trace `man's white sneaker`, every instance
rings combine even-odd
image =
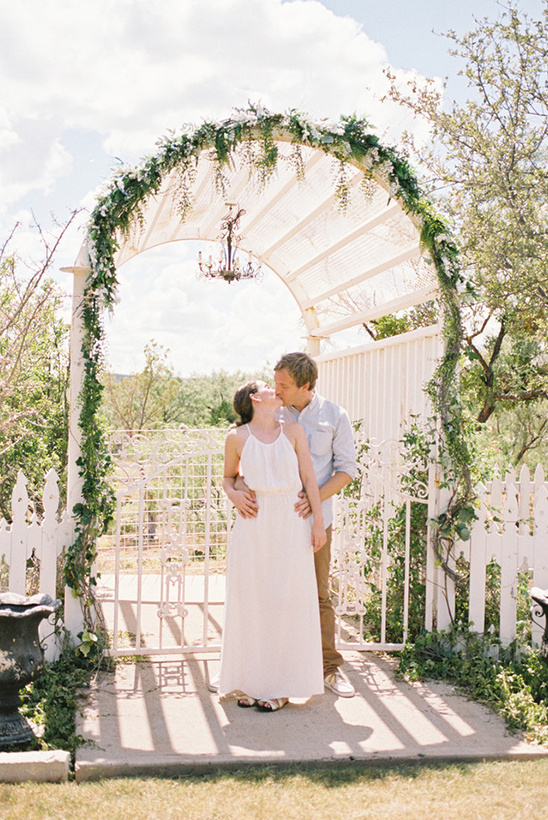
[[[345,697],[349,698],[355,696],[355,689],[346,676],[339,668],[335,671],[327,674],[324,679],[325,687],[340,697]]]
[[[217,694],[219,690],[219,675],[215,675],[207,684],[207,689],[212,693]]]

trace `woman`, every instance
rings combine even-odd
[[[246,693],[237,703],[242,707],[256,706],[260,711],[274,712],[282,708],[290,697],[307,698],[324,690],[318,599],[312,553],[325,545],[326,538],[319,493],[304,431],[297,422],[283,424],[276,420],[276,413],[283,403],[263,381],[251,381],[239,388],[234,397],[234,407],[241,420],[226,438],[223,488],[238,510],[243,511],[245,492],[235,488],[236,479],[241,471],[248,487],[256,492],[258,512],[256,517],[237,516],[228,553],[227,586],[219,691],[224,694],[238,689]],[[312,525],[293,510],[297,495],[304,486],[313,514]]]

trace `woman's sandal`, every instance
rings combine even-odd
[[[261,699],[256,702],[256,706],[257,710],[264,712],[273,712],[277,711],[281,709],[289,702],[287,698],[277,698],[275,699]]]
[[[250,708],[256,706],[257,700],[249,696],[245,695],[237,700],[237,705],[242,708]]]

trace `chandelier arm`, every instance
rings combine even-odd
[[[228,213],[221,223],[219,238],[221,249],[218,266],[215,266],[210,255],[208,262],[203,262],[201,250],[198,255],[199,278],[221,278],[228,282],[251,278],[262,279],[261,263],[256,269],[252,263],[252,254],[250,250],[248,263],[241,265],[238,253],[239,247],[243,237],[236,232],[239,227],[239,220],[246,212],[244,208],[239,208],[235,216],[232,215],[233,204],[230,204]]]

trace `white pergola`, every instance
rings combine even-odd
[[[317,356],[321,352],[320,341],[338,332],[433,299],[439,289],[435,266],[421,253],[419,220],[407,214],[398,198],[391,193],[387,176],[352,159],[345,164],[347,191],[345,204],[338,199],[335,180],[340,167],[338,160],[321,148],[300,145],[301,172],[297,173],[294,147],[290,133],[279,128],[273,135],[280,159],[266,183],[261,185],[249,171],[250,142],[239,144],[232,154],[230,163],[223,169],[223,190],[218,189],[218,168],[209,148],[201,152],[191,184],[191,207],[183,221],[179,206],[181,187],[177,168],[163,180],[160,190],[144,203],[141,218],[120,241],[116,259],[117,267],[150,248],[168,243],[189,240],[216,241],[230,202],[246,210],[240,224],[241,250],[272,270],[289,289],[298,306],[306,328],[309,354]],[[70,443],[69,454],[71,495],[77,499],[79,482],[75,465],[79,452],[78,404],[82,375],[79,307],[90,270],[87,244],[83,244],[74,267],[65,269],[74,273]]]
[[[216,241],[230,202],[246,210],[240,224],[241,249],[272,270],[289,289],[299,308],[305,324],[311,355],[319,354],[319,340],[379,317],[412,307],[434,297],[438,287],[436,272],[421,253],[418,226],[391,194],[387,183],[378,173],[371,179],[364,178],[364,168],[352,161],[347,162],[348,199],[345,208],[337,197],[334,184],[338,164],[334,157],[320,149],[302,146],[300,150],[304,164],[303,178],[296,173],[293,147],[288,134],[281,131],[275,136],[280,159],[270,180],[262,187],[250,176],[247,158],[248,145],[242,145],[234,152],[233,161],[224,171],[224,190],[220,192],[216,180],[216,166],[208,150],[202,151],[191,190],[192,208],[183,221],[178,208],[178,172],[174,171],[164,180],[160,192],[147,201],[142,224],[136,224],[128,237],[121,242],[116,261],[118,267],[144,251],[166,243],[189,240]],[[84,246],[77,264],[87,270],[86,250]]]
[[[298,306],[306,328],[308,352],[315,357],[321,353],[321,340],[371,320],[413,307],[435,297],[439,288],[436,268],[420,249],[421,220],[407,212],[391,182],[389,170],[365,158],[362,164],[351,156],[343,164],[324,147],[300,144],[297,157],[293,135],[280,127],[271,134],[278,151],[277,165],[264,184],[258,184],[257,174],[250,174],[249,152],[254,150],[253,139],[244,140],[232,150],[229,163],[222,167],[222,185],[219,185],[219,165],[210,146],[200,153],[190,178],[186,176],[183,190],[191,206],[181,218],[181,171],[177,167],[164,176],[160,188],[141,204],[140,214],[123,237],[119,235],[115,266],[119,267],[140,253],[167,243],[183,241],[216,241],[230,202],[246,211],[239,225],[240,249],[268,268],[288,287]],[[81,499],[81,481],[76,464],[80,455],[79,404],[83,376],[81,303],[91,270],[88,245],[84,244],[71,271],[74,275],[73,318],[71,345],[71,412],[69,442],[68,510]],[[361,368],[358,379],[354,378],[355,390],[366,395],[369,365],[365,360],[352,366]],[[378,389],[383,390],[396,382],[387,356],[382,366],[386,375],[378,381]],[[77,604],[67,615],[67,627],[74,632],[80,616]],[[336,183],[343,166],[345,180],[343,201]],[[407,350],[399,367],[412,360]],[[342,369],[337,375],[338,382],[345,380]],[[406,402],[399,394],[394,404]],[[262,135],[257,129],[257,146]]]

